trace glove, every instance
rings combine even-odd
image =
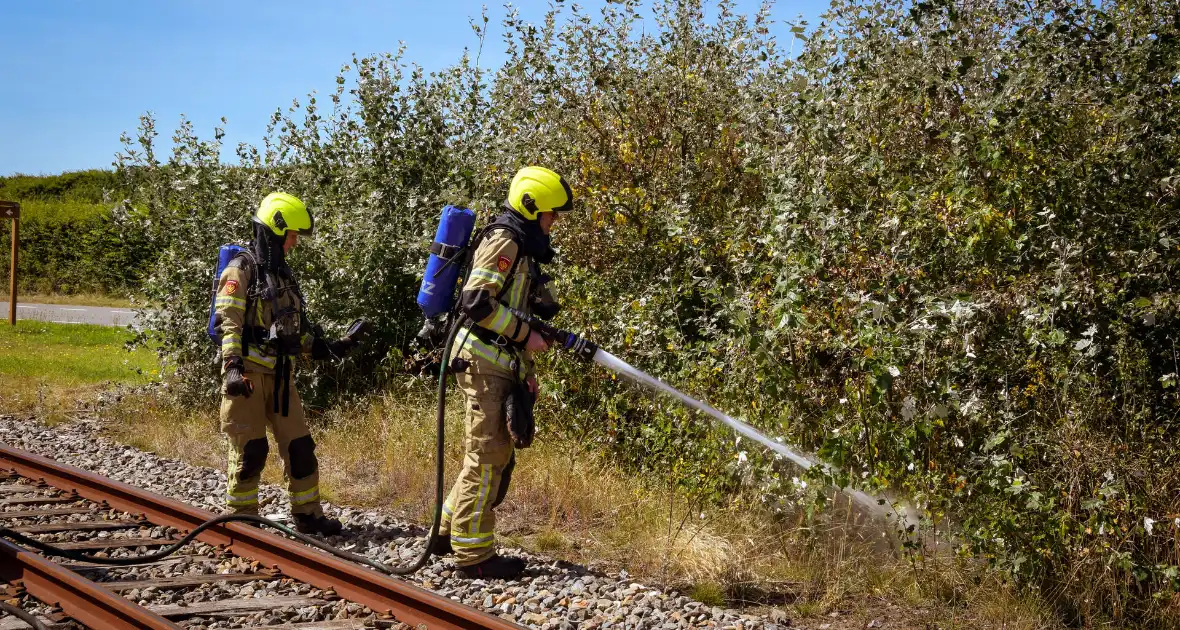
[[[327,349],[331,356],[343,358],[354,348],[356,344],[353,340],[346,336],[340,339],[327,343]]]
[[[505,403],[505,409],[508,420],[508,429],[515,447],[521,449],[528,448],[532,444],[535,433],[535,421],[533,411],[536,399],[536,394],[530,391],[525,383],[517,383],[513,387]]]
[[[373,325],[363,318],[354,321],[349,327],[345,336],[335,341],[327,342],[318,337],[313,341],[312,358],[319,360],[335,357],[344,357],[357,345],[369,335]]]
[[[345,337],[349,339],[356,344],[360,344],[371,334],[373,327],[372,323],[363,318],[359,318],[351,323],[346,333]]]
[[[254,387],[250,380],[243,375],[243,365],[240,357],[234,357],[227,362],[224,380],[225,384],[224,389],[226,395],[232,397],[242,396],[248,398],[253,394]]]
[[[561,311],[561,305],[555,302],[539,300],[533,300],[531,312],[541,319],[547,321],[551,320]]]

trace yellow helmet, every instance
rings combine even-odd
[[[311,213],[303,202],[295,196],[281,192],[273,192],[263,199],[253,217],[254,221],[269,228],[275,235],[284,236],[287,231],[295,231],[301,235],[311,235],[314,227],[314,220]]]
[[[573,196],[570,187],[562,177],[553,171],[546,168],[535,166],[528,166],[519,170],[511,182],[507,200],[508,205],[519,214],[529,220],[535,220],[542,212],[565,212],[573,209]]]

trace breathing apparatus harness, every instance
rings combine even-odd
[[[274,393],[274,412],[286,417],[289,413],[290,391],[293,357],[302,353],[302,330],[309,330],[318,344],[322,344],[323,331],[320,327],[311,325],[306,314],[306,302],[292,269],[287,265],[283,249],[283,237],[277,236],[265,226],[255,223],[254,228],[255,235],[253,251],[243,250],[231,264],[243,259],[253,267],[250,285],[247,289],[247,300],[242,337],[242,354],[247,356],[251,343],[263,353],[272,350],[276,353]],[[252,323],[259,316],[255,309],[261,300],[271,304],[272,320],[269,329]],[[297,303],[295,307],[280,308],[279,299],[282,293],[294,293]],[[296,322],[294,331],[287,324],[292,318]],[[287,281],[284,286],[279,279]]]

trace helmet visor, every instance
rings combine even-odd
[[[554,208],[553,211],[558,212],[568,212],[574,210],[574,201],[572,191],[566,180],[562,177],[559,181],[565,192],[567,199],[565,203],[562,206]]]

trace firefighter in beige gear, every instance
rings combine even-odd
[[[285,257],[301,236],[312,234],[313,217],[303,202],[291,195],[278,192],[265,196],[253,218],[255,238],[252,248],[231,260],[219,278],[215,303],[215,324],[220,334],[224,385],[220,416],[221,429],[229,442],[227,504],[228,512],[258,514],[260,478],[268,455],[267,428],[273,435],[283,461],[291,509],[298,532],[331,535],[341,532],[340,521],[323,516],[319,494],[318,463],[298,392],[293,386],[292,361],[303,354],[322,359],[344,356],[369,329],[361,319],[351,327],[348,335],[338,341],[324,342],[320,328],[311,326],[305,312],[305,302]]]
[[[572,193],[565,180],[552,171],[541,167],[525,167],[512,180],[504,211],[487,229],[475,247],[470,272],[460,294],[460,307],[466,320],[456,336],[452,352],[466,368],[456,374],[457,383],[466,395],[465,450],[462,469],[443,507],[439,538],[432,543],[435,554],[453,553],[460,571],[469,577],[515,577],[523,571],[525,564],[520,558],[500,556],[495,553],[495,508],[505,499],[515,462],[515,447],[526,447],[532,440],[531,404],[539,390],[533,367],[533,354],[546,351],[549,345],[513,311],[548,319],[559,310],[539,265],[550,263],[554,256],[549,233],[559,213],[573,209]],[[528,428],[524,429],[510,421],[516,392],[528,395]]]

